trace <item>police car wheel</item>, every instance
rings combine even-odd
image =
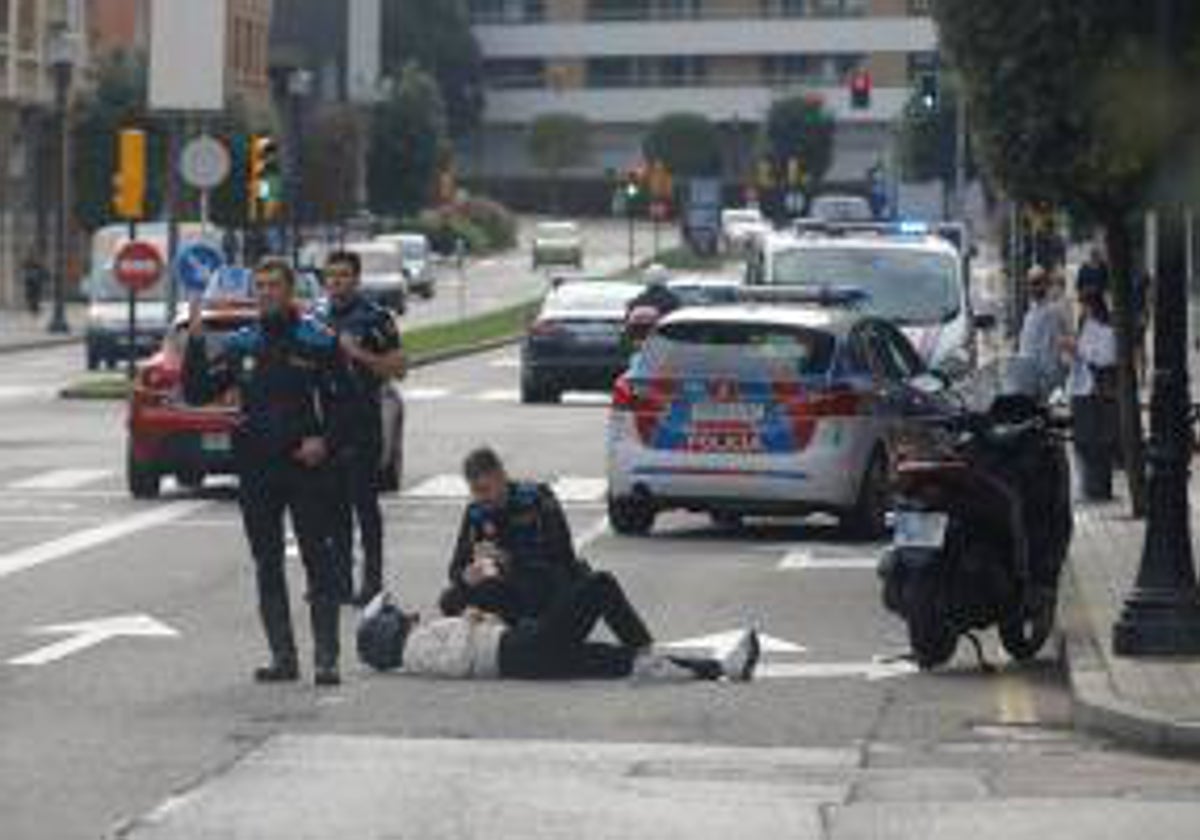
[[[645,536],[652,530],[657,514],[653,506],[647,500],[630,496],[618,497],[609,497],[607,502],[608,516],[611,525],[616,533],[627,536]]]
[[[855,507],[842,518],[843,529],[852,537],[869,540],[878,539],[886,534],[886,518],[890,504],[890,493],[887,456],[882,449],[877,449],[873,454],[863,475]]]

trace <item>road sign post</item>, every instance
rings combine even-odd
[[[128,352],[127,375],[131,381],[134,377],[136,361],[136,321],[137,295],[153,286],[161,278],[163,267],[163,260],[157,249],[149,243],[132,239],[118,251],[115,258],[113,272],[115,279],[127,290],[129,304],[128,317],[127,348]]]

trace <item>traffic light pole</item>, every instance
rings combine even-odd
[[[127,354],[126,372],[128,381],[132,384],[136,373],[136,343],[137,293],[132,285],[127,289],[128,301]],[[135,220],[131,219],[128,224],[128,238],[131,243],[137,241],[137,224]],[[168,322],[173,324],[173,313]],[[173,283],[167,284],[173,287]]]

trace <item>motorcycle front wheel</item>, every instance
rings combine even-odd
[[[913,575],[904,582],[903,600],[910,644],[916,664],[923,670],[930,670],[943,664],[952,658],[957,646],[957,635],[949,625],[939,605],[940,598],[938,577],[933,571]]]
[[[1054,627],[1056,609],[1057,593],[1049,593],[1038,605],[1027,610],[1021,616],[1000,622],[998,630],[1003,647],[1013,659],[1021,662],[1028,661],[1036,657],[1048,639]]]

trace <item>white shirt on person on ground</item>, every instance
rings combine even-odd
[[[501,638],[508,628],[501,621],[464,616],[438,619],[416,624],[409,633],[404,649],[403,670],[407,674],[455,679],[494,678],[499,676],[499,654]]]

